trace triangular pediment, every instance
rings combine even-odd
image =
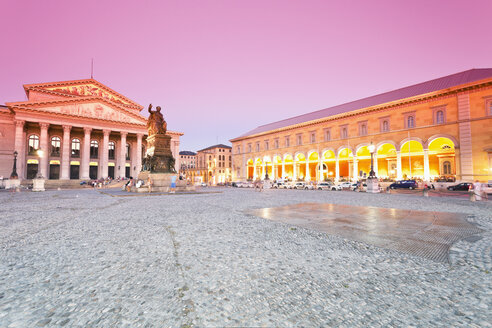
[[[134,124],[145,126],[147,119],[141,115],[132,111],[119,107],[108,101],[101,101],[99,98],[93,98],[73,99],[69,99],[61,101],[20,102],[14,103],[7,103],[7,106],[15,111],[32,111],[48,113],[55,115],[67,116],[115,122],[119,123]]]
[[[97,81],[93,79],[88,79],[84,80],[65,81],[23,85],[28,96],[30,92],[39,92],[61,97],[74,98],[97,97],[116,104],[139,111],[144,107]]]

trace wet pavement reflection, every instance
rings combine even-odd
[[[285,223],[319,231],[357,241],[422,257],[439,262],[448,262],[448,255],[449,249],[453,243],[479,233],[481,229],[466,221],[467,214],[407,210],[388,208],[368,207],[344,205],[321,203],[303,203],[279,207],[249,210],[248,213],[266,219]]]

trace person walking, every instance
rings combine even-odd
[[[482,190],[481,186],[482,186],[479,180],[475,180],[475,183],[473,185],[473,190],[475,198],[475,200],[480,201],[482,200]]]
[[[176,176],[174,175],[172,176],[171,177],[171,182],[170,193],[175,193],[176,185]]]

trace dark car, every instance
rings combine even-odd
[[[391,189],[400,189],[404,188],[412,190],[412,189],[416,189],[418,186],[417,182],[414,180],[401,180],[403,181],[398,181],[394,183],[393,183],[388,187]]]
[[[447,187],[447,189],[452,191],[456,190],[463,191],[467,191],[471,188],[472,184],[473,183],[469,183],[463,182],[465,183],[460,183],[457,185]]]

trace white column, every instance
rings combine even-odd
[[[402,170],[401,153],[400,151],[397,151],[397,180],[401,180],[403,177]]]
[[[120,154],[119,162],[120,170],[119,175],[121,178],[125,177],[126,163],[126,144],[127,144],[126,140],[127,132],[120,132],[121,137],[120,146]]]
[[[430,179],[429,161],[429,158],[428,149],[424,149],[424,181],[429,181]]]
[[[308,159],[306,159],[306,174],[305,181],[310,181],[311,177],[310,178],[309,163]]]
[[[337,155],[336,160],[336,167],[335,178],[335,182],[338,182],[340,178],[339,162],[339,159]]]
[[[109,152],[109,138],[111,131],[111,130],[104,129],[103,132],[103,138],[102,147],[101,160],[99,164],[101,168],[100,167],[101,178],[106,179],[108,176]]]
[[[25,164],[25,155],[26,153],[24,139],[24,127],[25,121],[17,120],[16,119],[15,124],[16,124],[15,131],[14,150],[18,152],[17,163],[17,172],[19,179],[25,178],[25,174],[24,170]]]
[[[82,154],[80,179],[85,180],[86,180],[90,179],[89,174],[90,151],[91,134],[92,128],[88,127],[84,127],[84,136]]]
[[[253,168],[254,168],[253,173],[253,180],[256,180],[257,178],[257,170],[256,161],[254,161]]]
[[[266,169],[266,164],[262,164],[262,167],[261,180],[265,179]]]
[[[70,177],[70,150],[71,140],[70,136],[71,126],[69,125],[63,125],[63,142],[61,158],[61,175],[60,179],[63,180],[68,180]]]
[[[358,180],[358,175],[359,177],[358,170],[358,161],[357,156],[354,156],[353,167],[353,175],[355,180]]]
[[[297,162],[295,161],[293,161],[293,177],[292,179],[294,182],[297,181]]]
[[[285,171],[285,163],[286,162],[282,161],[282,179],[285,179],[286,176]]]
[[[321,160],[321,158],[319,158],[318,163],[318,174],[317,181],[323,181],[323,164]]]
[[[141,172],[142,162],[142,142],[143,134],[139,133],[138,135],[137,133],[137,139],[136,148],[137,148],[135,153],[136,155],[135,159],[136,167],[136,177]]]
[[[48,164],[49,152],[50,150],[48,146],[48,132],[49,124],[47,123],[39,123],[41,131],[40,136],[40,149],[43,150],[44,154],[43,155],[40,159],[40,172],[42,176],[46,179],[49,178],[48,173]]]

